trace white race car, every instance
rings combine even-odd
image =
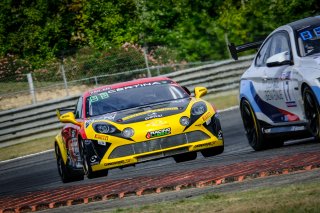
[[[243,122],[246,133],[250,146],[255,150],[262,150],[266,148],[282,146],[285,140],[295,139],[307,137],[313,137],[319,141],[320,137],[320,121],[319,117],[320,91],[320,16],[315,16],[296,21],[280,27],[273,31],[264,41],[245,44],[237,46],[233,44],[229,45],[229,49],[234,59],[237,60],[237,53],[250,49],[260,47],[251,65],[243,74],[240,81],[240,109]]]

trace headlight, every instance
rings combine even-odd
[[[180,124],[183,126],[188,126],[190,123],[190,119],[188,117],[184,116],[180,118]]]
[[[113,133],[117,130],[116,129],[113,125],[103,122],[97,122],[99,123],[94,123],[93,126],[94,130],[98,133],[109,134]]]
[[[197,102],[199,103],[195,103],[192,107],[191,110],[191,114],[194,115],[201,115],[205,113],[207,111],[207,107],[206,107],[205,103],[201,102]]]
[[[123,137],[127,138],[131,138],[134,134],[134,130],[132,128],[128,127],[126,128],[122,131],[122,133]]]

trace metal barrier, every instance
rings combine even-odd
[[[73,96],[57,100],[53,100],[30,106],[25,107],[18,109],[4,111],[0,112],[0,148],[38,138],[55,135],[63,125],[57,120],[55,109],[65,107],[73,107],[76,103],[77,96]],[[240,57],[238,61],[230,60],[222,61],[194,68],[178,71],[165,75],[193,91],[195,86],[203,86],[208,88],[208,94],[210,94],[237,89],[239,85],[239,80],[242,73],[250,66],[253,56]]]

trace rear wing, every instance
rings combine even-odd
[[[252,49],[259,48],[263,42],[265,40],[261,40],[261,41],[252,42],[236,46],[235,45],[234,43],[228,44],[228,47],[232,57],[234,60],[238,60],[238,53],[241,52],[246,51]]]

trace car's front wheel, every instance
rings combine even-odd
[[[312,135],[313,137],[314,135],[315,140],[320,141],[320,126],[319,109],[319,105],[315,96],[311,89],[309,87],[305,87],[303,91],[303,95],[304,107],[305,114],[307,121],[307,125],[308,129]]]
[[[83,169],[86,176],[90,179],[106,176],[108,175],[108,170],[92,171],[91,165],[90,162],[89,152],[83,140],[80,140],[80,151],[82,159],[83,165]]]
[[[55,151],[57,164],[58,172],[63,183],[65,183],[77,181],[83,180],[84,178],[83,174],[79,173],[72,172],[65,164],[62,158],[61,153],[61,152],[58,145],[56,143],[55,145]]]
[[[249,144],[253,149],[257,151],[262,150],[266,148],[265,139],[265,138],[263,134],[259,123],[252,108],[250,104],[247,100],[243,100],[241,103],[240,107],[241,115],[245,131]]]

